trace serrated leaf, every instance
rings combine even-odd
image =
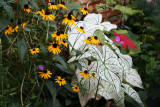
[[[122,88],[125,93],[127,94],[137,102],[143,107],[144,107],[144,106],[137,92],[128,85],[126,84],[122,84],[123,88]]]

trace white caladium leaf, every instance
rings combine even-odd
[[[90,99],[95,98],[95,94],[86,92],[87,91],[79,91],[78,93],[80,101],[81,107],[85,107],[85,106]],[[96,100],[98,100],[102,97],[98,95],[97,95],[96,98]]]
[[[84,19],[84,22],[87,24],[84,24],[90,26],[88,27],[94,26],[94,29],[97,30],[97,29],[109,31],[113,29],[116,29],[117,27],[117,25],[113,24],[112,24],[109,22],[108,21],[106,22],[101,23],[102,19],[102,15],[101,14],[97,14],[93,13],[92,14],[88,14]]]
[[[142,83],[142,81],[137,71],[136,70],[131,68],[129,71],[130,72],[125,72],[125,74],[124,79],[129,83],[134,86],[141,88],[143,88]]]
[[[121,90],[118,94],[115,90],[114,92],[114,88],[113,90],[114,86],[108,82],[101,79],[99,87],[98,94],[104,97],[104,98],[110,100],[108,99],[113,99],[115,102],[117,107],[123,107],[124,105],[124,92]]]
[[[103,54],[101,54],[101,52],[95,47],[97,46],[90,46],[89,50],[93,57],[97,59],[98,64],[97,68],[97,72],[100,77],[101,78],[106,81],[110,82],[110,84],[114,85],[114,88],[116,92],[119,92],[121,87],[121,83],[123,78],[123,68],[120,64],[117,56],[108,46],[104,45],[103,47],[102,45]]]
[[[143,107],[144,107],[144,106],[137,92],[128,85],[126,84],[122,84],[123,88],[122,86],[123,91],[127,94],[132,98]]]
[[[111,45],[119,57],[119,61],[122,66],[123,66],[124,70],[124,78],[126,81],[134,86],[141,88],[143,88],[141,79],[137,71],[136,70],[131,68],[132,66],[132,58],[128,55],[124,55],[121,53],[120,52],[119,48],[118,48],[114,45],[112,40],[111,40],[106,36],[104,34],[107,43]]]
[[[79,90],[78,94],[81,106],[84,107],[85,107],[85,106],[87,103],[91,98],[95,98],[95,93],[89,93],[85,90],[81,90],[80,88],[80,92]],[[73,75],[71,84],[74,85],[78,86],[79,83],[78,82],[77,76],[75,75]],[[97,95],[96,98],[96,100],[98,100],[102,97],[98,95]],[[82,88],[83,88],[83,87],[82,86]]]
[[[90,93],[95,93],[98,83],[98,79],[99,77],[96,72],[97,66],[97,62],[95,61],[96,62],[91,62],[90,66],[89,64],[88,66],[88,60],[86,59],[83,59],[79,60],[79,62],[80,63],[82,67],[82,71],[83,71],[87,70],[90,75],[90,77],[88,79],[84,78],[83,77],[79,75],[80,70],[78,69],[77,68],[76,73],[79,85],[84,88],[88,90],[86,91]],[[95,74],[95,79],[91,74],[91,72]]]
[[[113,24],[109,23],[111,22],[106,21],[106,22],[101,23],[101,26],[105,27],[104,28],[104,30],[109,31],[113,29],[116,29],[117,27],[117,25]]]
[[[75,23],[77,25],[73,25],[69,31],[68,32],[68,36],[69,34],[68,40],[71,44],[72,46],[69,46],[71,52],[73,46],[74,50],[75,49],[79,49],[81,46],[85,44],[83,41],[83,40],[88,38],[89,36],[93,36],[94,33],[96,29],[111,31],[109,30],[117,28],[117,26],[113,24],[112,24],[109,22],[105,22],[101,23],[102,19],[102,15],[100,14],[96,14],[92,13],[94,14],[88,14],[84,19],[84,21],[80,21]],[[76,28],[79,27],[83,27],[83,30],[86,32],[84,33],[80,33]]]

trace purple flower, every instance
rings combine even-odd
[[[116,42],[120,42],[120,39],[117,35],[115,38]]]
[[[124,44],[123,40],[122,42],[121,40],[120,44]]]
[[[42,70],[44,70],[44,67],[41,65],[39,65],[39,69]]]

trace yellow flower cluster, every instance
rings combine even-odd
[[[98,45],[100,43],[97,36],[94,36],[90,37],[86,38],[88,39],[86,39],[82,41],[87,43],[86,44]]]
[[[6,36],[7,34],[10,35],[14,32],[17,32],[21,29],[20,28],[18,24],[13,30],[12,26],[8,25],[5,29],[4,31]],[[26,24],[27,23],[22,23],[21,26],[23,28],[25,28]]]

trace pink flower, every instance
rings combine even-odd
[[[137,49],[137,48],[133,41],[129,40],[128,36],[122,34],[118,34],[115,32],[112,33],[116,36],[114,39],[111,40],[114,42],[118,42],[116,43],[123,45],[121,46],[127,50],[128,46],[130,49]]]

